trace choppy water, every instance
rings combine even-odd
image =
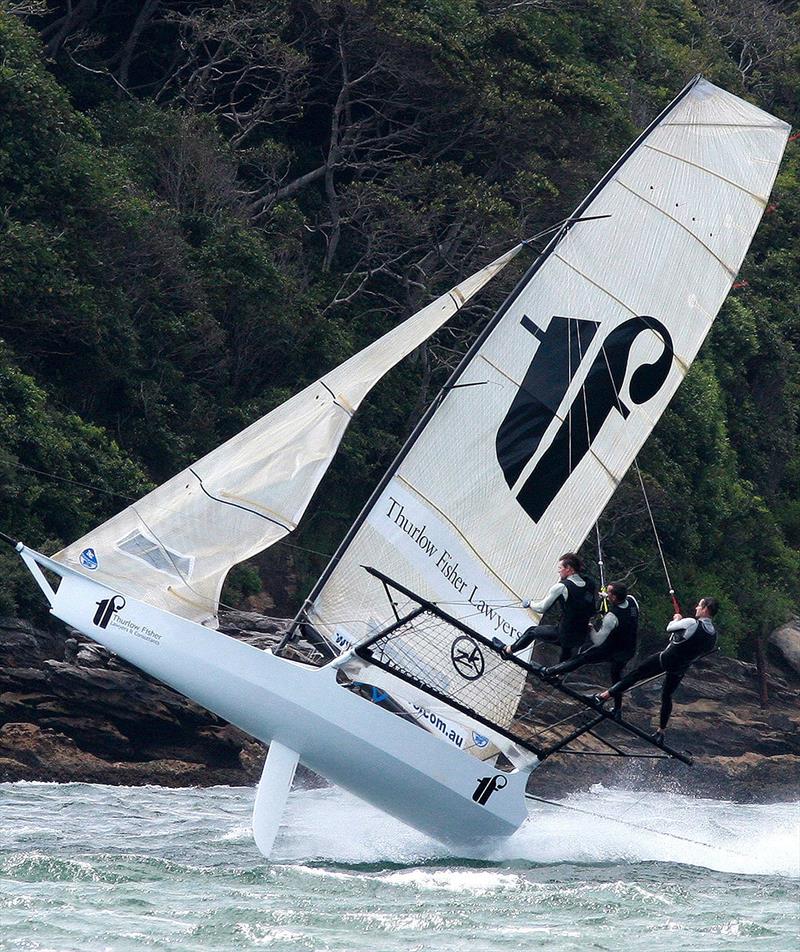
[[[272,862],[259,856],[248,833],[253,790],[238,788],[192,790],[21,783],[0,785],[0,950],[70,952],[149,950],[413,950],[627,950],[729,950],[798,952],[800,928],[800,803],[748,806],[670,795],[638,794],[602,788],[563,803],[711,844],[703,846],[558,808],[536,805],[528,824],[490,856],[455,857],[443,847],[335,789],[292,792]]]

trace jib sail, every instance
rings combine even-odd
[[[57,554],[55,558],[120,591],[176,614],[203,623],[215,625],[219,595],[227,572],[235,564],[267,548],[295,528],[332,459],[355,410],[375,383],[391,368],[423,342],[507,264],[523,246],[517,245],[295,396],[131,506]]]

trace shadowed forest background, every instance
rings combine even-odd
[[[0,530],[48,553],[73,540],[253,421],[515,242],[562,220],[644,127],[696,73],[800,126],[800,4],[763,0],[357,0],[225,0],[217,3],[75,0],[0,4]],[[739,278],[698,360],[639,458],[675,587],[686,606],[705,593],[720,597],[724,649],[750,660],[756,640],[800,607],[800,286],[800,140],[790,142],[771,202]],[[230,577],[223,600],[286,615],[294,611],[409,432],[479,328],[509,292],[530,256],[379,385],[362,408],[299,530]],[[608,577],[625,577],[639,595],[651,639],[672,611],[637,477],[627,478],[600,521]],[[0,552],[0,613],[40,614],[44,609],[13,551]],[[583,551],[590,561],[597,556],[591,538]]]

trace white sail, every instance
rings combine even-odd
[[[732,285],[767,202],[790,129],[785,123],[699,78],[689,85],[616,164],[573,215],[584,219],[553,240],[462,364],[438,406],[418,428],[310,597],[305,617],[333,643],[356,642],[394,617],[382,585],[361,567],[371,565],[487,636],[510,642],[537,618],[519,605],[524,597],[541,597],[554,581],[557,557],[580,546],[685,375]],[[455,677],[443,647],[444,676]],[[517,702],[509,695],[509,717]]]
[[[176,614],[206,624],[214,624],[220,591],[228,570],[234,565],[273,544],[295,528],[332,459],[355,410],[375,383],[392,367],[422,343],[517,255],[522,245],[517,245],[289,400],[128,508],[53,557],[124,593]]]

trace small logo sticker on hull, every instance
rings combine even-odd
[[[108,599],[104,599],[96,603],[97,607],[93,620],[93,624],[98,627],[103,629],[107,628],[113,616],[125,606],[126,602],[124,596],[116,595]]]
[[[492,777],[481,778],[471,799],[481,805],[485,805],[493,793],[497,790],[503,789],[507,784],[507,778],[501,775],[497,775]]]
[[[81,566],[89,570],[93,571],[98,568],[98,560],[95,551],[91,548],[87,548],[80,553],[79,560]]]

